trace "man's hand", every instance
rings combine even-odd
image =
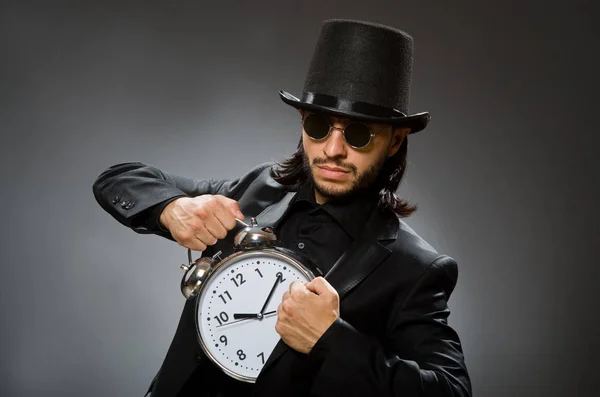
[[[285,343],[293,349],[303,353],[308,353],[323,334],[334,322],[340,316],[339,299],[337,291],[322,277],[318,277],[305,285],[297,280],[291,283],[289,290],[284,293],[282,301],[278,308],[278,318],[275,328]]]
[[[214,245],[218,240],[224,238],[229,230],[236,227],[236,218],[243,220],[245,216],[241,213],[239,205],[236,201],[220,195],[203,195],[194,198],[184,197],[176,199],[167,205],[160,216],[160,223],[168,229],[175,240],[181,245],[192,250],[203,251],[210,245]]]

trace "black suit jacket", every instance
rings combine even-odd
[[[344,253],[325,278],[340,294],[341,316],[326,332],[308,355],[298,353],[280,341],[271,354],[255,384],[239,383],[220,372],[203,354],[198,343],[194,321],[195,300],[189,300],[185,304],[179,325],[166,357],[152,386],[152,397],[171,397],[179,394],[203,396],[342,396],[346,397],[357,396],[471,396],[471,386],[458,335],[448,324],[449,309],[447,302],[457,282],[457,264],[451,257],[437,253],[403,221],[390,212],[375,210],[366,226],[367,232]],[[245,216],[257,214],[259,224],[277,226],[295,192],[277,183],[268,175],[272,164],[262,164],[240,178],[229,181],[198,181],[174,175],[141,163],[124,163],[108,168],[94,182],[94,194],[99,204],[119,222],[139,233],[150,233],[173,239],[169,233],[159,227],[152,210],[158,205],[175,197],[219,194],[237,200]],[[232,233],[202,254],[209,255],[219,250],[229,255],[232,245]]]

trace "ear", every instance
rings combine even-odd
[[[410,132],[410,128],[404,127],[393,127],[391,139],[387,155],[391,157],[396,154],[405,138]]]

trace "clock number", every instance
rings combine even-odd
[[[284,282],[286,280],[283,276],[282,272],[278,272],[277,271],[276,276],[280,278],[280,282]]]
[[[229,320],[228,315],[224,312],[222,312],[218,315],[220,316],[214,316],[214,317],[219,323],[219,325],[221,325]]]
[[[234,282],[235,286],[238,287],[242,284],[246,282],[244,279],[242,274],[241,273],[237,273],[234,278],[229,279]],[[237,281],[235,280],[238,279]],[[238,282],[239,280],[239,284]]]
[[[262,279],[263,277],[263,275],[262,274],[258,268],[253,269],[259,274]]]
[[[264,354],[262,351],[261,353],[256,356],[259,357],[260,357],[263,365],[265,362],[264,358]]]
[[[222,295],[224,294],[219,294],[218,296],[223,300],[224,304],[228,303],[227,302],[226,298]],[[227,299],[232,300],[232,298],[229,293],[230,292],[226,291],[223,293],[229,298]]]
[[[245,360],[246,356],[244,352],[241,349],[237,351],[237,354],[240,360]]]
[[[227,346],[227,337],[224,335],[222,335],[219,340]]]

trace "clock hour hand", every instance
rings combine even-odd
[[[263,315],[265,310],[273,295],[277,287],[280,282],[282,276],[279,274],[277,274],[275,282],[263,306],[261,310],[260,309],[260,314]]]
[[[262,318],[265,316],[270,315],[276,313],[276,311],[269,311],[271,312],[263,313],[234,313],[233,316],[234,319],[239,319]]]
[[[236,313],[235,313],[233,316],[236,320],[231,322],[227,322],[217,326],[214,328],[217,328],[229,325],[235,323],[247,320],[253,318],[259,318],[259,314]],[[262,314],[261,318],[263,318],[271,315],[276,314],[276,310],[268,312]]]
[[[258,318],[259,314],[257,313],[236,313],[232,315],[234,319],[241,319],[254,318]]]

